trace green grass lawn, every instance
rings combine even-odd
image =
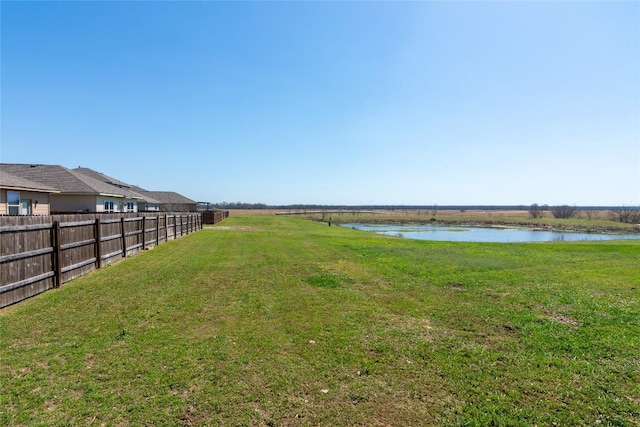
[[[640,241],[514,244],[424,242],[385,237],[290,217],[230,217],[218,225],[237,229],[205,229],[76,280],[0,312],[0,425],[107,425],[346,426],[471,425],[518,426],[639,426],[640,418]]]

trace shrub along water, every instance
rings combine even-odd
[[[555,425],[636,425],[640,423],[638,356],[640,345],[640,243],[632,241],[519,244],[459,243],[401,240],[289,217],[230,217],[220,224],[96,272],[0,312],[0,409],[0,425]]]

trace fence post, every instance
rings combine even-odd
[[[59,221],[53,221],[54,247],[54,270],[55,274],[54,287],[58,289],[61,285],[61,271],[62,267],[61,252],[61,233]]]
[[[165,237],[164,242],[167,242],[168,240],[168,216],[166,213],[164,216],[164,223]]]
[[[125,219],[123,216],[121,219],[121,228],[122,244],[123,258],[126,258],[126,253],[127,249],[126,242],[125,223]]]
[[[101,227],[100,218],[96,218],[95,223],[95,233],[96,247],[95,254],[97,263],[97,267],[98,269],[102,267],[102,258],[101,237],[102,239],[101,232]]]
[[[159,213],[156,217],[156,245],[157,247],[160,243],[159,238],[159,229],[160,217]]]
[[[174,221],[174,236],[173,234],[174,241],[177,237],[177,219],[175,214],[173,215]]]
[[[146,216],[143,215],[142,220],[142,249],[145,250],[146,248]]]

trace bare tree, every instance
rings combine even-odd
[[[530,206],[529,211],[530,216],[535,219],[536,218],[542,218],[544,210],[536,203],[535,203]]]
[[[614,220],[624,223],[636,224],[640,223],[640,207],[623,207],[623,208],[613,211],[612,214]]]
[[[556,206],[551,208],[552,215],[556,218],[563,219],[569,219],[575,217],[578,212],[576,207],[565,205]]]

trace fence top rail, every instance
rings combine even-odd
[[[122,219],[126,222],[129,222],[142,221],[143,217],[134,217],[132,218],[124,218]]]
[[[0,227],[0,233],[13,232],[27,231],[31,231],[47,229],[51,229],[53,226],[52,222],[47,224],[40,224],[24,225],[4,226]]]
[[[106,224],[117,223],[121,222],[121,219],[119,218],[115,219],[108,219],[102,220],[101,218],[100,223],[102,224]]]
[[[63,228],[74,227],[79,226],[94,225],[96,221],[92,220],[87,220],[83,221],[67,222],[59,223],[59,227]]]

